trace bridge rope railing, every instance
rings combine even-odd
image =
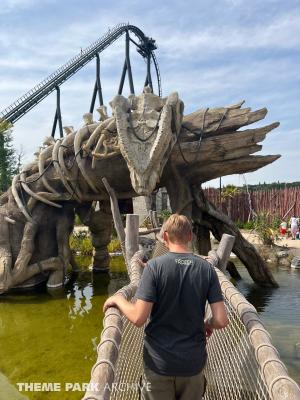
[[[229,319],[229,325],[224,329],[213,333],[207,344],[208,359],[204,372],[207,382],[207,387],[204,400],[287,400],[300,400],[300,389],[296,382],[289,377],[287,369],[280,359],[278,352],[271,342],[271,338],[260,319],[256,310],[234,286],[220,270],[216,268],[222,291]],[[140,390],[143,374],[143,354],[144,327],[138,328],[131,323],[115,308],[110,308],[106,311],[103,323],[103,329],[99,345],[97,349],[97,363],[92,367],[90,386],[82,400],[121,400],[140,399]],[[139,252],[133,256],[130,264],[131,278],[130,283],[118,292],[128,300],[134,301],[134,296],[142,272],[139,264],[143,254]],[[154,251],[154,255],[162,254],[162,247],[159,243],[158,250]]]
[[[83,399],[88,400],[110,399],[111,395],[114,391],[114,385],[117,373],[117,364],[120,364],[121,356],[121,348],[124,348],[124,341],[128,338],[132,339],[134,336],[136,344],[143,341],[144,332],[143,328],[138,328],[134,329],[134,325],[128,322],[116,307],[110,307],[105,313],[103,321],[103,328],[100,339],[100,342],[97,348],[97,360],[91,371],[91,377],[88,389]],[[130,283],[119,290],[115,293],[122,295],[125,299],[129,301],[133,300],[137,288],[139,283],[142,272],[142,268],[140,264],[140,260],[143,252],[139,251],[132,257],[128,271],[130,275]],[[136,358],[140,357],[135,351],[135,346],[132,351]],[[127,331],[130,335],[125,335]]]
[[[13,123],[23,116],[27,112],[46,97],[64,82],[77,72],[97,55],[118,39],[122,35],[126,32],[131,31],[137,36],[142,44],[149,40],[139,28],[128,23],[120,23],[113,28],[108,30],[103,36],[84,49],[78,54],[72,58],[67,62],[11,104],[0,112],[0,118],[7,120]],[[150,51],[157,75],[159,96],[161,94],[161,82],[158,64],[153,51]]]
[[[216,268],[222,291],[229,319],[229,325],[223,330],[214,332],[207,345],[208,357],[205,373],[208,383],[205,399],[243,399],[248,400],[264,399],[269,400],[300,399],[300,389],[296,382],[290,378],[286,367],[281,360],[278,352],[271,342],[271,336],[264,326],[254,306],[247,301],[244,297],[218,268]]]

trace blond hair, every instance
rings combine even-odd
[[[192,226],[189,220],[186,216],[177,214],[172,214],[165,222],[163,225],[163,231],[168,233],[169,240],[173,243],[183,243],[187,243],[190,239],[192,231]]]

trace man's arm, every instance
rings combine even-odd
[[[228,324],[229,323],[225,306],[223,301],[219,301],[219,302],[212,303],[210,304],[212,315],[206,322],[207,326],[214,329],[221,329],[225,328]]]
[[[137,299],[135,303],[128,302],[124,297],[120,295],[116,295],[111,297],[106,301],[102,310],[106,311],[108,307],[116,306],[132,323],[139,327],[141,327],[147,320],[151,313],[154,302],[156,302],[156,288],[155,281],[152,269],[149,265],[144,270],[138,287],[135,295],[136,299]]]
[[[104,312],[110,307],[116,306],[132,323],[138,327],[142,327],[150,315],[153,306],[153,302],[148,302],[143,300],[137,299],[135,303],[128,302],[122,295],[116,295],[107,299],[103,307]]]

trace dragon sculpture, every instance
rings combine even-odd
[[[236,235],[236,242],[233,250],[246,266],[252,278],[260,285],[276,286],[274,279],[254,247],[244,239],[232,221],[213,206],[205,197],[201,187],[202,183],[221,176],[254,171],[276,160],[280,155],[252,155],[263,148],[259,144],[271,130],[277,127],[278,123],[254,129],[238,130],[243,126],[251,124],[264,118],[267,112],[265,108],[252,112],[250,108],[242,108],[243,102],[232,106],[212,109],[205,108],[183,116],[184,105],[175,92],[164,99],[152,93],[149,87],[145,87],[142,95],[125,97],[118,95],[111,101],[112,117],[108,117],[105,105],[98,108],[100,119],[95,122],[91,113],[83,114],[84,125],[75,131],[70,125],[64,128],[66,135],[60,139],[47,137],[36,155],[36,159],[28,165],[13,179],[11,188],[0,197],[0,293],[4,293],[15,287],[33,286],[45,280],[49,287],[63,284],[67,268],[77,269],[69,247],[69,237],[73,229],[75,213],[79,215],[83,223],[90,228],[94,250],[93,263],[94,269],[107,270],[108,262],[107,246],[111,236],[112,219],[109,198],[102,181],[104,176],[116,192],[118,199],[128,199],[138,196],[148,196],[159,187],[167,187],[172,210],[186,214],[194,223],[195,239],[202,254],[209,250],[209,232],[219,239],[224,232]]]

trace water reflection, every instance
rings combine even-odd
[[[298,356],[298,348],[297,344],[300,343],[300,270],[294,270],[287,268],[276,267],[272,268],[272,273],[279,285],[279,288],[262,288],[253,283],[246,269],[240,264],[236,265],[243,279],[235,284],[248,300],[255,306],[261,317],[262,321],[271,335],[273,343],[278,350],[282,359],[288,368],[291,377],[300,384],[300,364]]]
[[[245,282],[245,279],[234,283],[238,288],[244,295],[247,300],[256,308],[259,313],[262,313],[269,304],[271,300],[274,293],[277,289],[273,288],[263,288],[251,283]]]
[[[88,382],[91,368],[95,360],[96,347],[101,333],[103,314],[102,310],[104,302],[109,294],[126,284],[128,280],[122,260],[112,260],[112,274],[96,274],[84,268],[76,274],[71,276],[69,281],[64,288],[48,291],[45,285],[34,291],[23,293],[11,293],[0,297],[0,341],[1,345],[0,362],[0,370],[4,375],[5,380],[0,378],[0,400],[2,394],[10,391],[17,382],[82,382]],[[78,399],[78,393],[54,393],[25,393],[30,400],[72,400]],[[89,265],[89,261],[80,265]]]

